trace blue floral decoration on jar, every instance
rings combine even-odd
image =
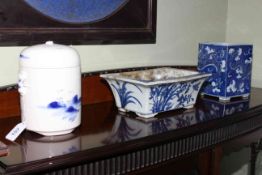
[[[60,113],[58,114],[63,116],[63,119],[67,119],[72,122],[76,119],[77,115],[80,111],[81,101],[81,97],[80,97],[77,95],[75,95],[71,100],[69,103],[65,103],[65,102],[61,100],[59,101],[54,101],[50,102],[47,106],[48,109],[55,110],[59,110],[63,113]],[[62,112],[61,110],[62,108]]]

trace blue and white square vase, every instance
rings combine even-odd
[[[218,43],[199,43],[198,62],[198,71],[204,73],[211,73],[212,75],[207,80],[203,86],[201,90],[201,94],[218,97],[220,101],[229,101],[233,97],[239,97],[248,98],[250,93],[251,87],[252,58],[252,52],[253,46],[249,44],[240,44]]]

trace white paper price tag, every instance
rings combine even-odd
[[[20,123],[18,124],[7,134],[5,138],[8,140],[12,141],[16,140],[17,137],[25,130],[26,126],[24,123]]]

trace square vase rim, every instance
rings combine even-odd
[[[226,47],[231,46],[251,46],[252,48],[253,44],[245,43],[236,43],[222,42],[202,42],[198,44],[201,45],[207,45],[222,46],[228,46]]]

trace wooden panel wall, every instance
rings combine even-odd
[[[87,76],[82,78],[82,103],[83,105],[87,104],[91,104],[113,100],[113,97],[109,88],[105,81],[101,79],[98,75],[93,75],[95,76]],[[2,90],[0,93],[0,118],[4,118],[18,116],[20,115],[20,105],[19,94],[16,88],[12,88],[11,90]]]
[[[19,95],[17,91],[17,90],[14,89],[12,90],[0,92],[0,118],[3,118],[17,116],[20,114],[20,110]]]

